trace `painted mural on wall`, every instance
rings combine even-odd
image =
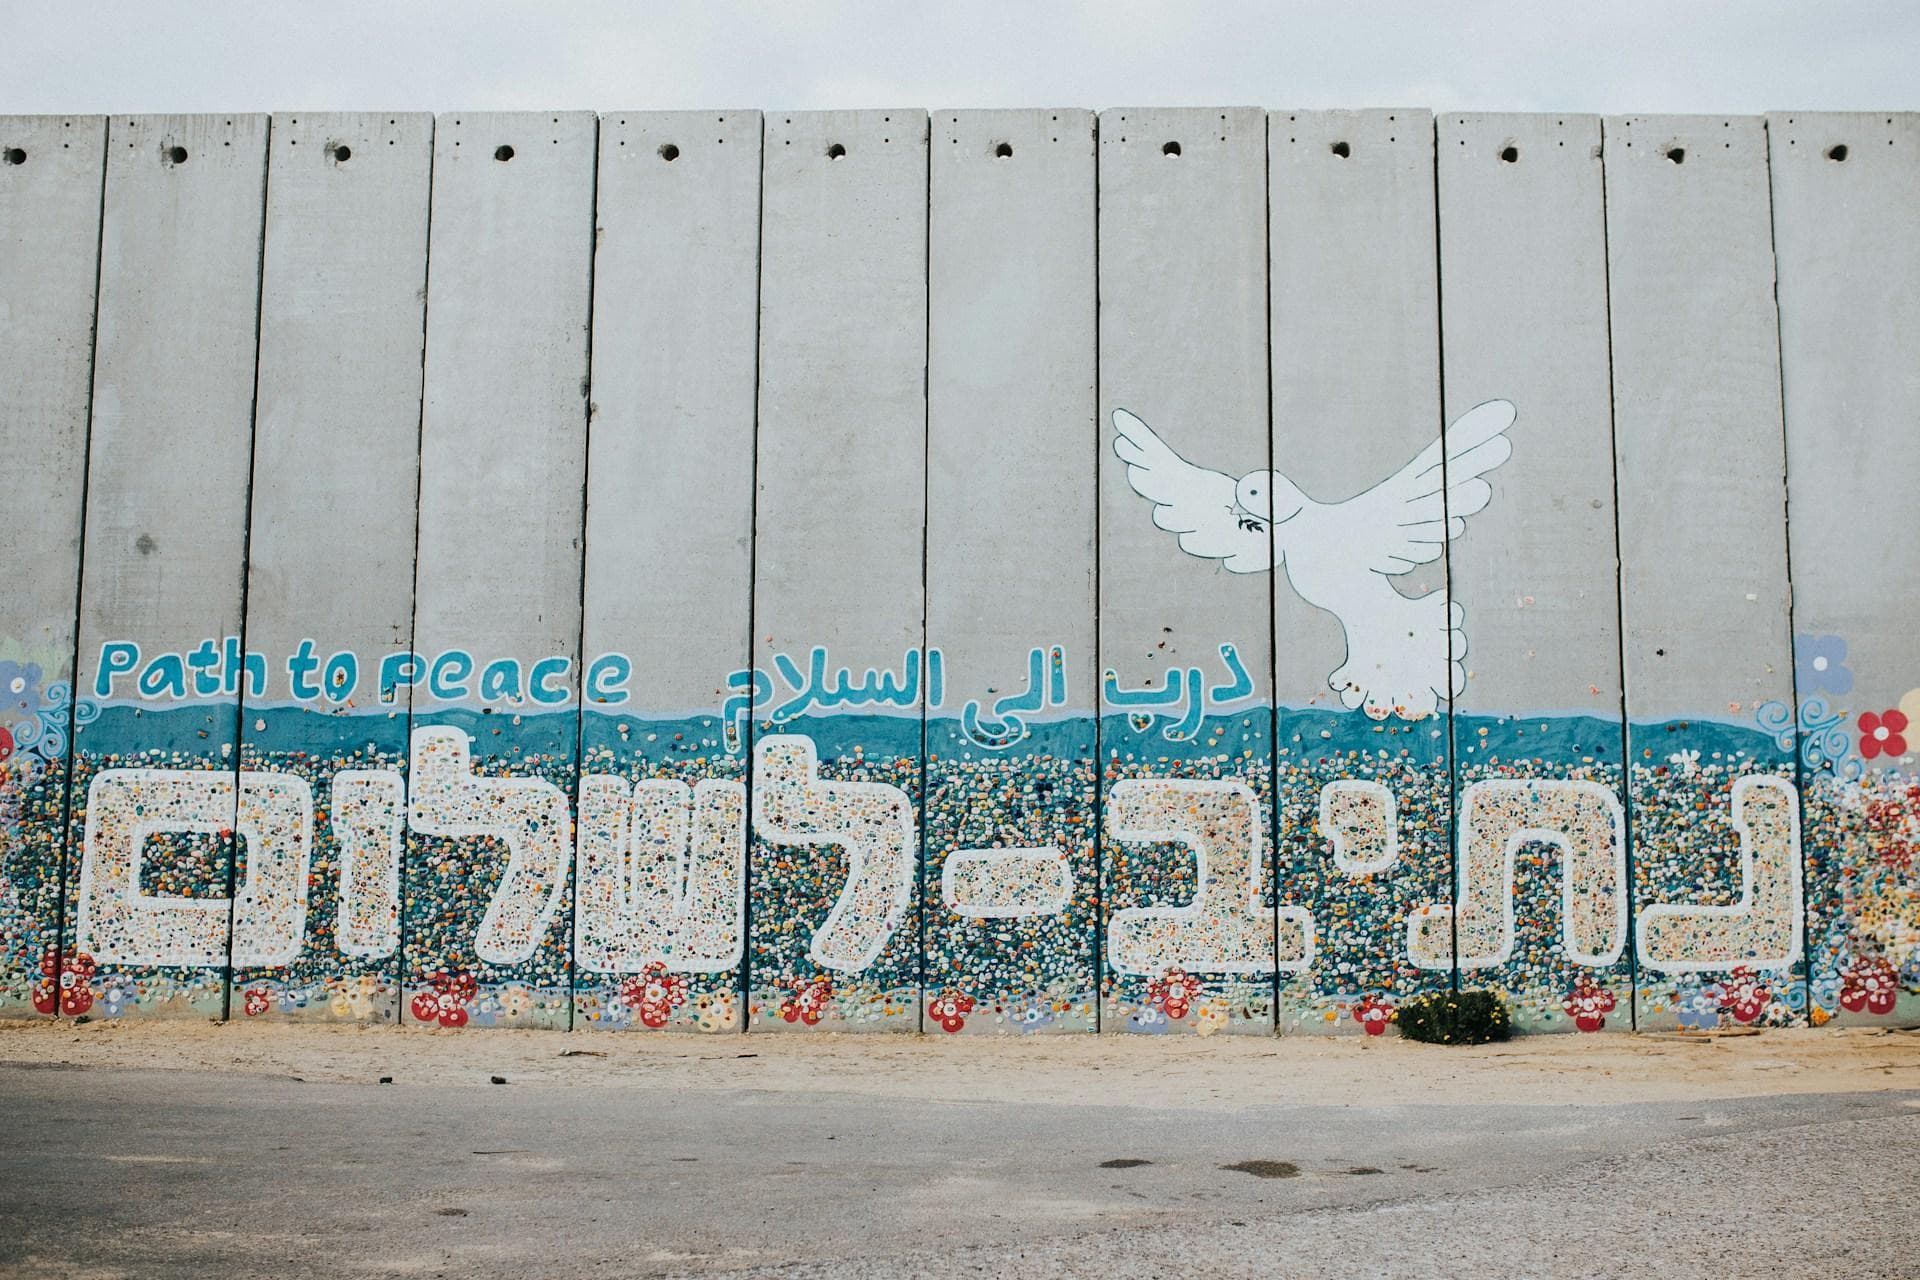
[[[816,703],[940,705],[940,653],[908,654],[899,675],[831,668],[818,650],[805,666],[785,659],[733,682],[754,695],[707,719],[699,748],[722,755],[742,748],[727,728],[740,713],[767,718],[742,777],[639,781],[590,768],[573,798],[545,780],[499,776],[479,767],[470,731],[435,724],[414,729],[405,768],[341,768],[324,780],[331,807],[316,811],[314,781],[300,772],[108,765],[90,768],[66,962],[33,978],[34,1009],[118,1017],[179,1000],[174,977],[120,983],[120,970],[189,975],[275,971],[277,977],[235,981],[234,1012],[257,1017],[282,1006],[374,1020],[380,983],[284,973],[318,935],[345,957],[381,961],[402,948],[402,858],[408,834],[475,840],[497,864],[492,891],[464,911],[460,969],[437,972],[408,994],[413,1020],[447,1028],[509,1023],[540,998],[532,985],[488,974],[537,960],[570,893],[576,922],[555,967],[594,998],[587,1024],[725,1030],[739,1026],[733,993],[709,990],[688,1014],[704,976],[739,971],[749,924],[744,855],[749,830],[803,858],[817,844],[844,849],[825,920],[794,941],[822,976],[775,1013],[807,1027],[827,1018],[837,983],[855,984],[897,936],[917,880],[918,820],[909,791],[881,780],[822,780],[813,737],[779,730],[785,713]],[[1803,858],[1798,795],[1791,780],[1677,756],[1659,767],[1674,777],[1723,779],[1700,793],[1724,798],[1689,838],[1727,832],[1740,869],[1732,902],[1706,892],[1646,896],[1629,922],[1625,818],[1616,789],[1588,778],[1488,779],[1462,789],[1457,899],[1423,904],[1409,918],[1397,958],[1425,970],[1473,975],[1512,961],[1530,914],[1552,916],[1548,949],[1576,975],[1561,998],[1566,1017],[1581,1030],[1605,1026],[1620,997],[1593,977],[1621,961],[1632,932],[1639,969],[1670,990],[1679,1024],[1821,1020],[1841,1011],[1887,1015],[1914,984],[1911,867],[1914,786],[1873,779],[1864,763],[1904,748],[1904,713],[1896,709],[1827,744],[1840,758],[1824,785],[1869,859],[1850,894],[1845,970],[1797,998],[1786,975],[1803,955]],[[1149,1007],[1170,1024],[1200,1017],[1223,985],[1309,971],[1330,920],[1266,898],[1268,813],[1244,783],[1122,779],[1104,796],[1105,839],[1175,845],[1191,860],[1192,897],[1181,905],[1118,908],[1103,940],[1106,967],[1144,982]],[[945,913],[990,929],[993,921],[1063,916],[1089,891],[1070,847],[989,840],[946,857],[937,892]],[[1394,789],[1370,778],[1342,778],[1321,787],[1312,823],[1334,866],[1360,883],[1393,874],[1398,840]],[[991,994],[949,984],[927,990],[926,1026],[957,1032],[998,1004],[997,1030],[1041,1029],[1057,1016],[1088,1030],[1092,992],[1007,973]],[[969,703],[957,718],[969,745],[1004,753],[1034,731],[1020,719],[1065,699],[1073,667],[1060,646],[1036,650],[1028,686],[988,709]],[[170,882],[172,843],[231,831],[246,853],[228,894]],[[122,679],[178,695],[184,657],[120,653],[93,691],[110,700]],[[313,849],[323,826],[342,853],[326,916],[313,913]],[[403,654],[369,693],[376,706],[437,664]],[[1555,851],[1550,904],[1517,891],[1519,865]],[[1391,1005],[1383,992],[1348,992],[1356,1031],[1378,1032]],[[602,698],[623,697],[625,658],[608,654],[593,664]],[[1176,672],[1168,682],[1206,706],[1236,689]],[[28,791],[47,761],[38,751],[24,766],[8,760],[9,791]],[[64,716],[21,733],[57,749]],[[1173,737],[1193,711],[1171,698],[1160,704]],[[88,705],[78,713],[89,736],[116,722]],[[349,703],[357,686],[343,678],[328,695]],[[12,829],[56,831],[23,813]],[[517,679],[505,659],[490,665],[497,681]]]
[[[564,695],[571,660],[396,652],[371,662],[306,641],[291,655],[242,653],[237,637],[212,637],[182,653],[105,643],[80,701],[29,664],[5,664],[8,956],[13,1010],[112,1017],[171,1011],[383,1021],[396,1015],[443,1029],[518,1024],[719,1031],[745,1026],[751,919],[782,936],[811,976],[758,1003],[760,1017],[803,1029],[894,1017],[950,1033],[1100,1029],[1094,967],[1138,992],[1126,1029],[1157,1030],[1384,1030],[1398,991],[1316,962],[1340,930],[1392,928],[1391,966],[1504,988],[1533,1028],[1594,1030],[1626,1024],[1631,962],[1649,1018],[1685,1028],[1908,1016],[1920,985],[1915,849],[1920,843],[1920,790],[1903,769],[1913,715],[1899,706],[1861,714],[1850,729],[1825,700],[1850,686],[1842,640],[1801,636],[1801,712],[1769,703],[1749,725],[1686,726],[1669,755],[1635,762],[1632,799],[1650,828],[1735,869],[1731,880],[1643,845],[1630,861],[1617,743],[1585,745],[1586,724],[1461,722],[1453,895],[1403,904],[1390,888],[1400,857],[1407,774],[1354,753],[1338,776],[1298,769],[1282,785],[1313,794],[1277,825],[1270,801],[1230,777],[1108,775],[1094,832],[1056,814],[1093,813],[1087,718],[1059,714],[1092,691],[1087,658],[1041,642],[994,700],[948,705],[944,654],[909,650],[895,670],[847,670],[822,646],[723,677],[728,696],[706,714],[671,722],[620,719],[646,678],[624,654],[595,655],[581,675],[589,703],[606,723],[572,793],[549,778],[485,764],[486,716],[414,727],[404,758],[378,749],[417,685],[449,701],[477,692],[515,707],[519,729]],[[1311,575],[1318,538],[1351,549],[1354,527],[1430,528],[1436,543],[1351,557],[1340,573],[1385,576],[1401,554],[1437,556],[1462,523],[1407,504],[1460,491],[1473,511],[1486,505],[1515,411],[1496,401],[1448,431],[1449,483],[1427,495],[1417,480],[1438,464],[1440,443],[1392,479],[1373,514],[1298,534],[1268,558],[1257,547],[1311,504],[1265,502],[1278,473],[1234,479],[1184,463],[1138,420],[1116,412],[1114,446],[1154,516],[1195,558]],[[857,766],[823,777],[816,736],[838,711],[884,723],[912,753],[925,710],[929,748],[997,823],[968,828],[927,888],[945,969],[848,1002],[884,951],[923,945],[903,927],[921,887],[922,817],[912,790]],[[1236,645],[1212,664],[1100,677],[1101,704],[1175,749],[1213,750],[1236,715],[1267,723]],[[1102,937],[1091,933],[1095,839],[1105,848],[1159,847],[1175,859],[1179,902],[1130,905],[1118,879]],[[750,836],[815,869],[826,913],[811,929],[786,929],[746,884]],[[262,753],[236,771],[203,764],[194,746],[223,695],[264,695],[268,661],[288,673],[292,703],[248,708]],[[1354,685],[1352,656],[1328,681],[1347,706],[1324,732],[1342,740],[1382,721],[1432,721],[1448,690],[1395,688],[1391,705]],[[1275,883],[1274,838],[1315,848],[1353,892],[1305,902]],[[68,726],[78,731],[63,950],[55,947],[60,836]],[[1011,964],[993,945],[1008,921],[1053,921],[1053,959]],[[1397,636],[1336,588],[1346,634],[1380,637],[1372,669],[1393,673]],[[425,932],[435,938],[431,970],[403,957]],[[1821,832],[1822,868],[1812,875],[1802,823]],[[1495,764],[1503,738],[1541,767]],[[1809,792],[1778,762],[1798,744]],[[1296,990],[1297,1017],[1270,1003],[1277,984]],[[1458,636],[1462,609],[1423,606]]]
[[[1454,705],[1473,673],[1475,622],[1497,603],[1449,590],[1448,558],[1528,489],[1529,398],[1498,383],[1406,462],[1345,499],[1307,494],[1286,461],[1185,456],[1196,425],[1103,403],[1091,415],[1085,483],[1121,490],[1129,517],[1168,535],[1167,573],[1207,586],[1268,582],[1338,622],[1339,658],[1290,653],[1287,636],[1233,635],[1196,616],[1175,660],[1032,634],[1006,670],[955,672],[939,646],[908,645],[886,666],[850,665],[828,645],[760,638],[745,668],[716,664],[709,703],[662,708],[645,663],[626,653],[504,653],[457,647],[363,651],[316,634],[286,652],[252,652],[237,633],[163,649],[116,633],[75,656],[0,638],[0,1015],[108,1018],[179,1015],[411,1024],[450,1032],[497,1026],[655,1031],[921,1030],[943,1034],[1384,1034],[1403,999],[1450,985],[1497,987],[1535,1031],[1920,1021],[1920,687],[1887,705],[1860,703],[1846,634],[1793,635],[1790,700],[1706,699],[1691,718],[1624,724],[1622,711],[1541,707],[1472,715]],[[1306,664],[1332,697],[1295,706],[1264,695],[1276,665]]]
[[[90,960],[82,956],[64,955],[59,946],[61,871],[69,732],[74,722],[89,723],[98,712],[91,701],[74,702],[68,684],[44,676],[65,661],[57,654],[36,655],[42,660],[26,660],[23,648],[12,651],[21,656],[0,661],[0,842],[0,983],[0,1016],[31,1013],[80,1015],[92,1005]]]
[[[1272,804],[1233,778],[1109,776],[1093,833],[1049,814],[1093,811],[1084,717],[1058,715],[1093,683],[1084,657],[1041,643],[993,701],[948,706],[944,654],[910,650],[895,670],[849,671],[820,647],[725,676],[729,696],[707,714],[672,723],[618,718],[646,681],[625,654],[596,655],[582,676],[589,703],[611,728],[586,757],[577,791],[481,763],[487,724],[415,726],[404,759],[376,747],[417,684],[452,701],[476,691],[519,707],[517,726],[563,696],[571,661],[396,652],[371,663],[306,642],[290,655],[242,654],[237,637],[212,637],[184,653],[106,643],[80,701],[29,664],[6,664],[7,944],[14,1010],[112,1017],[178,1010],[219,1013],[230,976],[232,1014],[388,1021],[401,994],[412,1022],[451,1029],[527,1022],[633,1028],[740,1029],[751,915],[780,928],[747,890],[748,835],[823,865],[824,918],[811,930],[779,930],[811,973],[760,1010],[785,1026],[853,1026],[913,1002],[916,1025],[945,1032],[1097,1029],[1093,963],[1139,992],[1128,1030],[1272,1028],[1275,1008],[1246,1009],[1278,983],[1299,984],[1302,1015],[1282,1029],[1384,1030],[1397,992],[1315,964],[1328,938],[1362,915],[1393,916],[1393,964],[1474,984],[1496,976],[1532,1027],[1595,1030],[1625,1023],[1629,950],[1649,1013],[1682,1027],[1906,1016],[1920,984],[1914,850],[1920,839],[1920,789],[1894,764],[1908,755],[1909,710],[1865,712],[1850,731],[1824,699],[1851,685],[1839,637],[1801,637],[1801,712],[1765,705],[1752,725],[1690,728],[1667,758],[1635,762],[1634,803],[1674,844],[1731,859],[1732,883],[1640,848],[1630,868],[1618,754],[1581,745],[1588,726],[1460,723],[1454,735],[1491,756],[1532,729],[1538,771],[1462,761],[1452,898],[1399,907],[1393,893],[1407,775],[1373,765],[1284,775],[1312,800],[1277,836],[1319,849],[1354,893],[1305,903],[1274,884]],[[1462,522],[1418,519],[1420,500],[1461,491],[1472,511],[1486,505],[1515,411],[1496,401],[1446,433],[1449,482],[1427,494],[1441,444],[1389,481],[1381,505],[1315,532],[1311,521],[1268,557],[1259,547],[1311,505],[1303,495],[1273,506],[1277,472],[1235,479],[1186,464],[1139,420],[1116,411],[1114,447],[1156,519],[1192,556],[1247,573],[1282,564],[1316,582],[1388,574],[1401,554],[1437,556]],[[886,948],[921,945],[900,933],[921,880],[921,816],[911,791],[880,776],[823,777],[809,725],[846,708],[916,737],[924,707],[930,747],[1000,822],[946,853],[929,893],[948,966],[917,987],[846,1003]],[[1213,748],[1253,687],[1235,644],[1220,645],[1217,663],[1100,679],[1101,704],[1175,748]],[[292,704],[249,709],[263,754],[235,772],[141,742],[199,739],[212,697],[264,692],[268,660],[287,671]],[[1121,881],[1102,938],[1090,937],[1094,838],[1107,847],[1162,846],[1178,860],[1178,904],[1126,905]],[[1353,683],[1353,654],[1328,680],[1347,708],[1343,736],[1379,720],[1429,721],[1451,691]],[[64,951],[54,946],[59,839],[68,726],[79,732]],[[1055,963],[1023,966],[992,953],[999,922],[1037,920],[1057,927]],[[1363,590],[1334,587],[1344,629],[1382,645],[1368,670],[1395,672],[1398,636],[1366,612]],[[1389,540],[1429,527],[1436,541],[1312,568],[1320,538],[1349,555],[1356,529],[1381,522]],[[407,935],[436,937],[435,965],[396,979]],[[1809,881],[1801,806],[1827,842],[1822,873]],[[1778,759],[1798,741],[1812,789],[1804,798]],[[409,870],[404,851],[423,836],[448,850]],[[1423,607],[1459,635],[1461,608]],[[635,760],[675,765],[673,777],[634,773]],[[1807,976],[1808,927],[1823,962]]]

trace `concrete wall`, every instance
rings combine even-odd
[[[1097,494],[1095,142],[1092,114],[1074,110],[934,112],[931,135],[927,427],[927,645],[943,653],[945,706],[928,711],[924,847],[925,977],[929,1025],[969,1032],[1094,1030],[1097,972],[1095,523]],[[988,892],[1025,871],[1036,884],[1026,896]]]
[[[1780,954],[1768,977],[1742,964],[1739,998],[1778,1017],[1789,1011],[1785,997],[1805,990],[1798,933],[1799,866],[1742,867],[1738,789],[1750,778],[1793,778],[1793,738],[1729,740],[1721,725],[1759,722],[1763,707],[1791,705],[1793,693],[1779,353],[1764,122],[1757,119],[1627,117],[1605,121],[1608,254],[1622,606],[1621,610],[1635,902],[1651,904],[1688,899],[1777,925],[1790,912],[1794,929],[1784,950],[1729,936],[1732,954]],[[1694,967],[1709,935],[1730,933],[1724,916],[1670,916],[1672,943],[1666,946],[1644,922],[1637,936],[1635,1024],[1669,1027],[1704,1000]]]
[[[1912,116],[1781,114],[1767,117],[1786,433],[1795,637],[1795,679],[1803,747],[1802,788],[1807,839],[1807,939],[1812,1003],[1849,1022],[1883,1021],[1893,1000],[1903,1021],[1920,1015],[1913,949],[1912,838],[1920,811],[1910,757],[1888,748],[1894,736],[1913,746],[1920,726],[1920,630],[1913,626],[1910,584],[1920,578],[1920,535],[1908,520],[1883,521],[1884,502],[1920,483],[1920,290],[1920,226],[1899,212],[1920,200],[1920,120]]]
[[[1264,819],[1273,802],[1270,530],[1234,515],[1206,476],[1260,471],[1267,467],[1265,119],[1258,109],[1106,110],[1099,120],[1099,358],[1101,418],[1098,609],[1103,806],[1100,897],[1105,937],[1127,930],[1131,946],[1104,948],[1102,1028],[1152,1033],[1178,1029],[1269,1031],[1277,948],[1270,909],[1271,839]],[[1191,978],[1211,968],[1216,988],[1197,999]],[[1178,808],[1181,827],[1147,818],[1147,811]],[[1224,664],[1233,653],[1246,679],[1236,682]]]
[[[242,693],[241,769],[291,773],[308,786],[317,812],[332,815],[312,828],[306,874],[293,877],[292,914],[305,920],[298,952],[280,963],[234,972],[240,1010],[255,1017],[334,1018],[342,1015],[390,1021],[398,1016],[400,839],[410,704],[404,690],[387,702],[377,692],[381,664],[412,649],[414,552],[433,122],[431,116],[282,114],[273,119],[269,164],[246,603],[246,644],[252,650],[285,658],[269,666],[264,694]]]
[[[1910,592],[1920,318],[1920,122],[1911,116],[1617,119],[1219,108],[1075,110],[0,118],[0,436],[9,452],[0,697],[0,1013],[695,1030],[1382,1034],[1405,999],[1458,986],[1498,987],[1530,1031],[1920,1020],[1920,669]]]
[[[265,675],[241,653],[268,119],[263,116],[112,117],[107,133],[75,687],[99,712],[76,728],[72,753],[61,983],[69,991],[83,975],[108,1016],[125,1006],[147,1014],[220,1015],[226,1006],[237,809],[237,712],[242,685]]]
[[[402,995],[411,1019],[429,1025],[567,1026],[571,1018],[571,836],[568,806],[578,776],[579,656],[597,123],[589,112],[442,115],[435,128],[412,648],[427,669],[411,689],[411,749],[402,931]]]
[[[746,717],[722,717],[732,674],[750,668],[762,119],[756,111],[611,114],[602,117],[594,278],[593,424],[589,443],[583,641],[592,661],[583,698],[576,935],[575,1024],[639,1029],[740,1027],[744,959],[745,849],[738,832],[744,798]],[[721,842],[708,835],[722,819],[734,837]]]
[[[761,228],[759,408],[754,477],[754,769],[748,884],[762,911],[750,912],[747,1019],[753,1030],[917,1030],[920,929],[917,820],[921,802],[925,600],[928,113],[905,109],[769,115],[765,129]]]
[[[0,1013],[55,1012],[59,1006],[59,936],[78,580],[81,546],[106,122],[98,117],[15,117],[0,132],[0,303],[0,446],[9,462],[0,481],[6,511],[19,514],[0,525],[0,562],[5,563],[10,617],[0,624],[0,863],[4,950],[0,950]]]
[[[1443,116],[1437,135],[1444,389],[1450,421],[1489,400],[1506,399],[1518,407],[1514,455],[1495,472],[1499,494],[1450,548],[1448,570],[1454,595],[1468,612],[1453,735],[1456,792],[1519,819],[1551,798],[1510,789],[1515,779],[1581,783],[1589,802],[1624,813],[1619,619],[1607,290],[1606,212],[1600,119],[1590,116]],[[1559,902],[1570,868],[1565,852],[1540,844],[1507,870],[1498,850],[1484,845],[1456,859],[1456,897],[1463,920],[1495,927],[1492,946],[1461,949],[1462,980],[1496,983],[1516,995],[1516,1023],[1531,1029],[1565,1025],[1568,998],[1584,985],[1625,994],[1633,966],[1622,928],[1600,948],[1612,964],[1575,964],[1565,951]],[[1607,877],[1585,888],[1597,899],[1624,913],[1629,886],[1609,863]],[[1502,918],[1508,902],[1515,908],[1510,929]]]
[[[1432,116],[1425,111],[1280,111],[1268,116],[1273,466],[1315,504],[1355,503],[1375,511],[1367,532],[1336,533],[1313,507],[1273,526],[1286,584],[1275,583],[1275,628],[1279,699],[1280,811],[1286,903],[1311,911],[1319,928],[1316,963],[1282,985],[1282,1029],[1365,1032],[1372,1007],[1448,986],[1453,961],[1444,948],[1434,967],[1421,967],[1403,945],[1412,911],[1449,898],[1447,841],[1451,820],[1447,706],[1450,646],[1440,525],[1419,525],[1445,479],[1436,470],[1408,487],[1401,478],[1442,427]],[[1320,826],[1322,792],[1335,782],[1393,798],[1393,861],[1379,872],[1357,873],[1329,855],[1332,835]],[[1387,539],[1403,531],[1423,540],[1391,546]]]

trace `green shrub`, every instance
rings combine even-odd
[[[1512,1033],[1510,1012],[1499,994],[1484,989],[1453,992],[1437,992],[1416,996],[1401,1004],[1396,1011],[1396,1021],[1402,1036],[1418,1041],[1445,1044],[1476,1044],[1509,1039]]]

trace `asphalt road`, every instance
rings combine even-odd
[[[1047,1275],[1125,1277],[1218,1276],[1913,1276],[1920,1274],[1920,1092],[1809,1095],[1633,1105],[1269,1106],[1203,1111],[1104,1106],[900,1101],[835,1093],[305,1083],[286,1077],[147,1070],[0,1066],[0,1275],[53,1277],[430,1276],[567,1277],[738,1273],[789,1277]]]

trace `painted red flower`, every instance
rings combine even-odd
[[[1563,1009],[1573,1018],[1580,1032],[1597,1032],[1605,1027],[1605,1015],[1616,1009],[1616,997],[1606,988],[1595,981],[1591,975],[1583,974],[1563,1001]]]
[[[1147,989],[1148,1003],[1162,1012],[1170,1019],[1178,1020],[1184,1017],[1199,994],[1197,985],[1186,972],[1176,967],[1168,969],[1163,976],[1150,982]]]
[[[674,1010],[687,1003],[689,982],[685,975],[669,973],[663,961],[655,960],[646,965],[640,976],[626,980],[620,988],[620,997],[629,1008],[633,1009],[644,1025],[651,1029],[666,1026]]]
[[[449,975],[442,971],[437,971],[429,977],[430,989],[416,994],[411,1001],[411,1010],[416,1020],[422,1022],[436,1022],[443,1027],[456,1028],[464,1026],[468,1021],[467,1007],[477,995],[477,980],[470,974]]]
[[[244,997],[244,1009],[246,1016],[251,1017],[265,1013],[271,1006],[272,1001],[266,989],[262,987],[256,987],[246,990]]]
[[[66,958],[61,969],[59,1003],[60,1011],[69,1016],[77,1016],[86,1013],[95,1002],[90,983],[96,971],[96,963],[88,953],[77,953]]]
[[[32,1002],[35,1010],[43,1014],[54,1014],[60,1005],[59,958],[56,947],[48,947],[44,950],[40,966],[41,976],[33,982],[31,989]]]
[[[1885,957],[1873,956],[1859,961],[1843,975],[1840,1003],[1846,1010],[1857,1013],[1864,1011],[1874,1015],[1884,1015],[1893,1011],[1897,993],[1897,976],[1893,966]]]
[[[1752,1023],[1762,1014],[1769,1000],[1769,993],[1752,968],[1741,967],[1732,970],[1727,980],[1719,986],[1720,1007],[1742,1023]]]
[[[1379,997],[1369,995],[1356,1004],[1352,1011],[1353,1018],[1361,1024],[1366,1034],[1370,1036],[1379,1036],[1384,1034],[1391,1017],[1393,1007],[1391,1002]]]
[[[1861,755],[1868,760],[1884,754],[1889,757],[1897,757],[1907,754],[1908,746],[1904,734],[1908,727],[1908,716],[1898,709],[1888,709],[1880,713],[1865,712],[1859,718],[1859,738]]]
[[[796,979],[793,985],[794,994],[779,1006],[779,1016],[789,1023],[800,1022],[808,1026],[818,1025],[824,1015],[833,990],[831,980],[823,975],[810,978]]]
[[[15,740],[9,729],[4,726],[0,726],[0,763],[4,762],[14,754],[15,748]]]
[[[964,1025],[965,1018],[975,1007],[975,1001],[971,996],[951,990],[942,993],[930,1002],[928,1008],[929,1016],[937,1020],[946,1033],[958,1033]]]

